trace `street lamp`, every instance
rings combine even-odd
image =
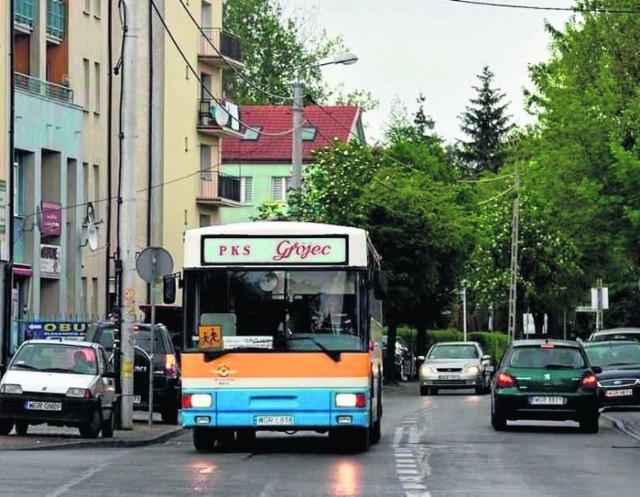
[[[302,69],[319,67],[336,64],[350,65],[356,63],[358,58],[355,54],[348,52],[337,54],[330,58],[295,68],[296,80],[292,83],[293,91],[293,129],[292,152],[292,177],[291,188],[298,188],[301,186],[302,171],[302,130],[304,102],[304,84],[300,81],[299,74]]]

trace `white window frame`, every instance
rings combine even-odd
[[[242,203],[246,203],[250,204],[253,203],[253,176],[240,176],[240,200]]]
[[[271,187],[271,195],[273,200],[278,201],[285,201],[287,197],[287,193],[290,186],[291,180],[291,176],[272,176]],[[280,195],[277,194],[279,189]]]

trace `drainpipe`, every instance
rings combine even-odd
[[[112,148],[113,118],[113,62],[112,31],[113,27],[112,22],[112,16],[113,0],[108,0],[108,32],[107,36],[108,44],[108,62],[109,66],[108,77],[108,100],[107,123],[107,210],[106,215],[107,219],[106,226],[105,284],[105,313],[108,315],[111,311],[109,306],[110,300],[110,269],[112,256],[111,251],[112,194]]]

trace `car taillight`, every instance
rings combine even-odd
[[[190,409],[192,406],[191,398],[191,394],[183,394],[182,397],[182,408],[185,409]]]
[[[593,389],[597,388],[598,382],[597,378],[594,374],[590,373],[588,373],[582,377],[580,384],[582,388],[589,389]]]
[[[496,380],[496,386],[500,388],[506,388],[513,387],[516,385],[515,378],[512,376],[506,373],[499,373],[499,374]]]
[[[174,354],[167,354],[165,361],[165,373],[167,377],[177,377],[177,367],[176,358]]]

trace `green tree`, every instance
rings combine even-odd
[[[242,42],[243,60],[246,67],[242,70],[243,78],[231,70],[225,71],[225,90],[229,92],[236,103],[261,105],[272,104],[281,104],[291,93],[291,82],[298,76],[304,81],[308,91],[316,100],[321,100],[327,93],[319,67],[301,69],[296,75],[296,68],[307,66],[337,51],[342,51],[344,47],[341,38],[329,38],[324,30],[312,32],[306,28],[305,21],[299,17],[285,17],[280,3],[276,0],[233,0],[224,2],[223,24],[226,30],[240,37]]]
[[[510,118],[507,114],[508,104],[502,103],[505,96],[500,90],[492,87],[494,75],[486,65],[478,76],[480,86],[472,86],[477,95],[470,101],[472,105],[468,106],[461,116],[461,130],[469,137],[469,141],[461,141],[459,153],[465,167],[465,174],[474,176],[486,171],[497,173],[504,163],[505,157],[502,145],[506,137],[513,127],[510,123]]]

